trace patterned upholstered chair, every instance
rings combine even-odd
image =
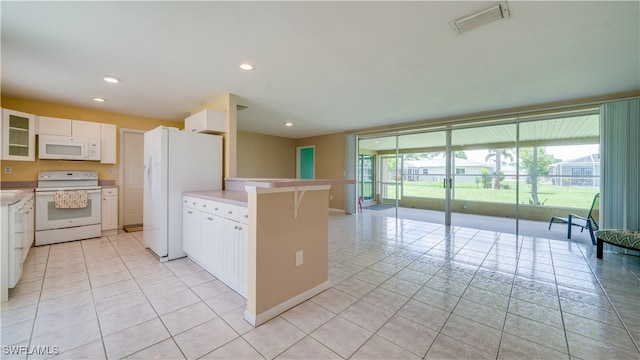
[[[603,229],[595,232],[595,235],[597,239],[597,259],[603,259],[603,247],[605,243],[624,248],[640,251],[640,230]]]

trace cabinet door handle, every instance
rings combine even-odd
[[[201,205],[205,208],[207,207],[206,204]]]
[[[191,211],[187,211],[188,214],[193,214],[193,212]]]
[[[238,227],[238,230],[242,230],[242,227]]]
[[[207,217],[207,220],[211,221],[215,220],[211,217]]]
[[[214,208],[215,211],[219,211],[218,210],[217,206],[216,208]]]

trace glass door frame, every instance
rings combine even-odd
[[[421,128],[417,128],[402,130],[390,130],[385,133],[369,134],[359,137],[359,140],[387,137],[388,147],[383,152],[392,157],[392,141],[391,137],[395,137],[395,157],[401,162],[401,156],[408,148],[401,149],[398,145],[400,136],[413,134],[443,132],[446,134],[446,167],[444,225],[451,225],[455,219],[452,215],[456,206],[454,196],[461,195],[455,188],[455,151],[466,148],[470,150],[481,149],[481,142],[468,145],[456,142],[454,131],[464,129],[470,129],[504,125],[511,125],[508,131],[494,139],[487,139],[486,148],[491,150],[507,148],[514,148],[513,153],[515,160],[513,164],[515,169],[509,176],[515,178],[515,203],[507,202],[514,206],[513,214],[515,222],[513,227],[516,234],[521,235],[521,230],[526,231],[528,224],[525,220],[531,220],[529,204],[526,204],[528,187],[523,181],[528,177],[525,166],[521,163],[522,157],[528,154],[520,152],[530,147],[543,146],[547,147],[592,144],[590,138],[597,136],[601,138],[601,131],[593,135],[589,132],[590,127],[575,137],[568,137],[564,132],[560,133],[563,137],[545,136],[532,131],[532,126],[544,126],[543,130],[555,129],[549,126],[560,126],[566,120],[576,118],[577,124],[589,123],[590,119],[577,119],[583,117],[588,117],[600,114],[595,107],[546,109],[546,113],[536,112],[507,115],[501,118],[467,119],[465,121],[435,124]],[[395,184],[398,190],[395,203],[398,208],[402,189],[396,178]],[[601,179],[594,173],[584,177],[594,178],[601,184]],[[555,120],[558,124],[542,125],[547,120],[551,122]],[[552,175],[559,178],[565,177],[572,178],[568,175]],[[405,169],[401,167],[401,174],[405,174]],[[492,177],[501,175],[494,173]],[[438,146],[442,149],[442,142]],[[396,208],[396,218],[398,213]]]
[[[366,201],[375,200],[376,178],[376,168],[375,164],[377,160],[377,156],[374,154],[370,154],[358,153],[358,195],[362,201]],[[365,174],[364,167],[365,159],[371,162],[371,172],[369,180],[371,184],[371,189],[369,194],[365,194],[364,188],[365,186]],[[370,194],[370,198],[366,197]]]

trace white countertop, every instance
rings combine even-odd
[[[24,189],[0,189],[0,205],[4,206],[13,204],[19,201],[23,198],[30,193],[33,193],[34,189],[28,188]]]
[[[209,200],[213,200],[237,205],[246,207],[248,202],[247,197],[248,196],[246,192],[242,191],[215,190],[214,190],[209,191],[187,192],[186,191],[183,195],[196,197]]]

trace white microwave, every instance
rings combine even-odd
[[[56,135],[39,135],[39,139],[38,143],[39,147],[39,159],[77,160],[87,160],[100,161],[100,138],[69,137]]]

